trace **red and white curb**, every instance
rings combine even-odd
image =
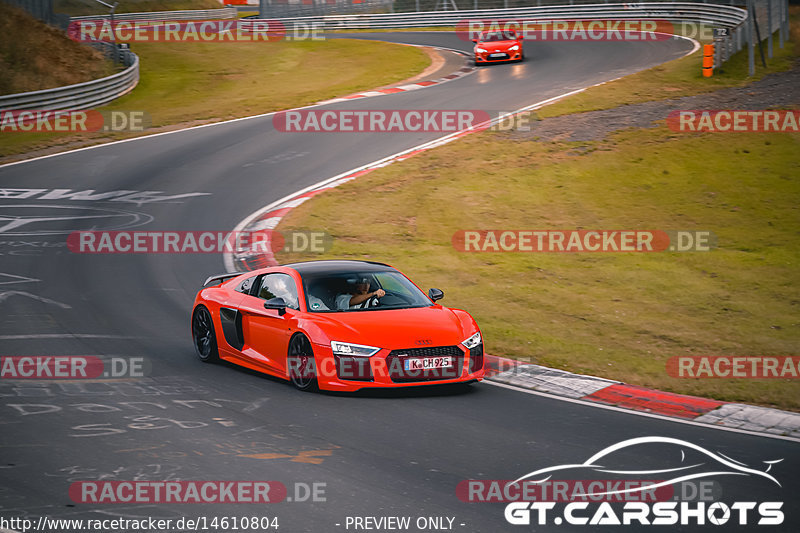
[[[487,379],[494,382],[575,401],[584,401],[728,429],[767,434],[784,439],[800,441],[800,414],[773,409],[725,402],[649,389],[602,378],[577,374],[494,356],[487,356]],[[380,168],[450,142],[467,134],[482,130],[499,121],[523,112],[534,110],[586,89],[582,88],[536,103],[472,128],[450,134],[327,179],[281,199],[255,212],[241,222],[233,231],[254,231],[275,229],[281,220],[293,209],[316,195]],[[268,246],[268,251],[255,252],[248,250],[225,253],[223,259],[228,272],[257,269],[279,264]],[[330,101],[342,101],[391,93],[370,91]],[[694,41],[695,46],[688,56],[700,46]]]
[[[547,99],[503,115],[461,131],[454,132],[335,176],[280,199],[251,214],[234,228],[233,232],[253,232],[274,229],[291,210],[320,193],[353,180],[376,169],[384,167],[395,162],[402,161],[420,153],[446,144],[471,133],[484,130],[512,116],[540,108],[568,96],[582,92],[586,88],[582,88]],[[278,265],[267,239],[263,250],[255,251],[250,248],[223,253],[223,261],[228,272],[250,270]]]
[[[423,81],[387,88],[361,92],[320,102],[316,105],[322,105],[350,101],[359,99],[411,91],[422,89],[458,79],[474,72],[477,67],[473,67],[466,66],[461,68],[453,73],[434,80]],[[461,51],[446,48],[436,47],[431,48],[452,52],[469,57],[469,55]],[[411,47],[417,45],[407,45]]]
[[[597,377],[577,374],[500,357],[487,355],[487,380],[550,395],[696,422],[723,428],[751,432],[764,433],[800,441],[800,413],[788,412],[770,408],[724,402],[693,396],[664,392]]]

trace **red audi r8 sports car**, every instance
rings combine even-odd
[[[472,39],[475,43],[474,52],[475,61],[476,65],[498,62],[513,61],[524,61],[523,40],[522,36],[517,34],[514,30],[504,30],[500,31],[487,31],[481,32],[476,39]]]
[[[203,362],[214,362],[220,359],[288,380],[297,388],[349,391],[372,387],[401,387],[474,382],[484,378],[484,356],[481,332],[471,315],[462,310],[446,308],[435,302],[444,296],[440,289],[430,289],[427,295],[399,271],[385,264],[365,261],[336,260],[300,262],[243,273],[224,274],[209,277],[196,297],[191,318],[191,330],[197,355]]]

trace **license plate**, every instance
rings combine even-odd
[[[406,359],[404,362],[404,370],[409,371],[414,371],[443,368],[449,368],[453,367],[453,358],[448,356],[449,357],[436,357],[420,358]]]
[[[491,53],[489,57],[495,58],[504,57],[508,54],[502,53]]]

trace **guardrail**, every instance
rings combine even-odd
[[[128,50],[121,50],[123,61],[129,64],[125,70],[104,78],[67,86],[10,95],[0,96],[0,110],[39,109],[47,110],[80,109],[99,107],[131,91],[139,81],[139,58]]]
[[[732,6],[691,2],[660,2],[656,3],[626,4],[622,3],[608,4],[556,5],[550,6],[484,10],[469,10],[402,13],[368,14],[292,17],[278,19],[285,25],[300,24],[321,24],[324,30],[351,29],[379,29],[427,27],[452,27],[463,21],[471,19],[505,19],[539,21],[544,20],[578,20],[585,19],[642,20],[653,19],[714,25],[726,27],[734,27],[746,19],[746,10]]]
[[[95,108],[104,105],[129,92],[139,83],[139,58],[127,48],[117,47],[111,43],[97,42],[90,45],[102,50],[106,56],[125,66],[124,70],[107,77],[78,84],[43,90],[0,96],[0,110],[40,109],[47,110]],[[136,20],[145,21],[229,19],[238,17],[237,8],[220,8],[222,9],[151,12],[147,13],[122,13],[115,16],[115,20]],[[109,15],[88,16],[74,17],[70,20],[109,19]]]
[[[260,17],[267,18],[276,18],[306,16],[317,16],[337,14],[375,13],[388,13],[397,11],[397,0],[306,0],[295,2],[284,0],[261,0],[259,6]],[[419,9],[405,9],[405,11],[422,11]]]
[[[137,21],[176,21],[230,19],[234,19],[238,17],[238,10],[232,6],[227,8],[205,10],[189,10],[134,13],[117,13],[113,16],[116,20]],[[99,15],[72,17],[71,20],[104,19],[109,19],[109,14]]]
[[[755,72],[753,57],[755,45],[768,36],[769,57],[772,57],[772,34],[778,30],[781,48],[789,36],[788,13],[788,0],[747,0],[747,9],[726,5],[735,0],[714,0],[710,3],[690,2],[663,2],[613,3],[571,4],[576,0],[567,0],[570,4],[553,5],[499,9],[360,14],[292,17],[277,19],[291,32],[295,27],[307,28],[313,25],[324,31],[359,29],[390,29],[432,27],[453,27],[470,19],[531,21],[604,19],[609,20],[658,20],[683,24],[701,24],[721,30],[715,34],[715,67],[719,67],[746,43],[749,47],[750,65],[750,76]],[[253,22],[259,19],[246,19]]]

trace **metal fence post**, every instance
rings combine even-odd
[[[749,76],[753,76],[755,72],[754,45],[755,46],[753,33],[754,33],[752,10],[753,7],[752,0],[747,0],[746,6],[747,12],[746,35],[748,51],[748,68]]]
[[[772,4],[773,0],[767,0],[767,29],[768,51],[768,57],[771,58],[773,57],[773,19],[772,17],[773,13]]]
[[[782,24],[784,31],[784,40],[788,41],[790,36],[789,33],[789,8],[788,4],[789,0],[785,0],[782,2],[784,6],[783,13],[783,20]]]

